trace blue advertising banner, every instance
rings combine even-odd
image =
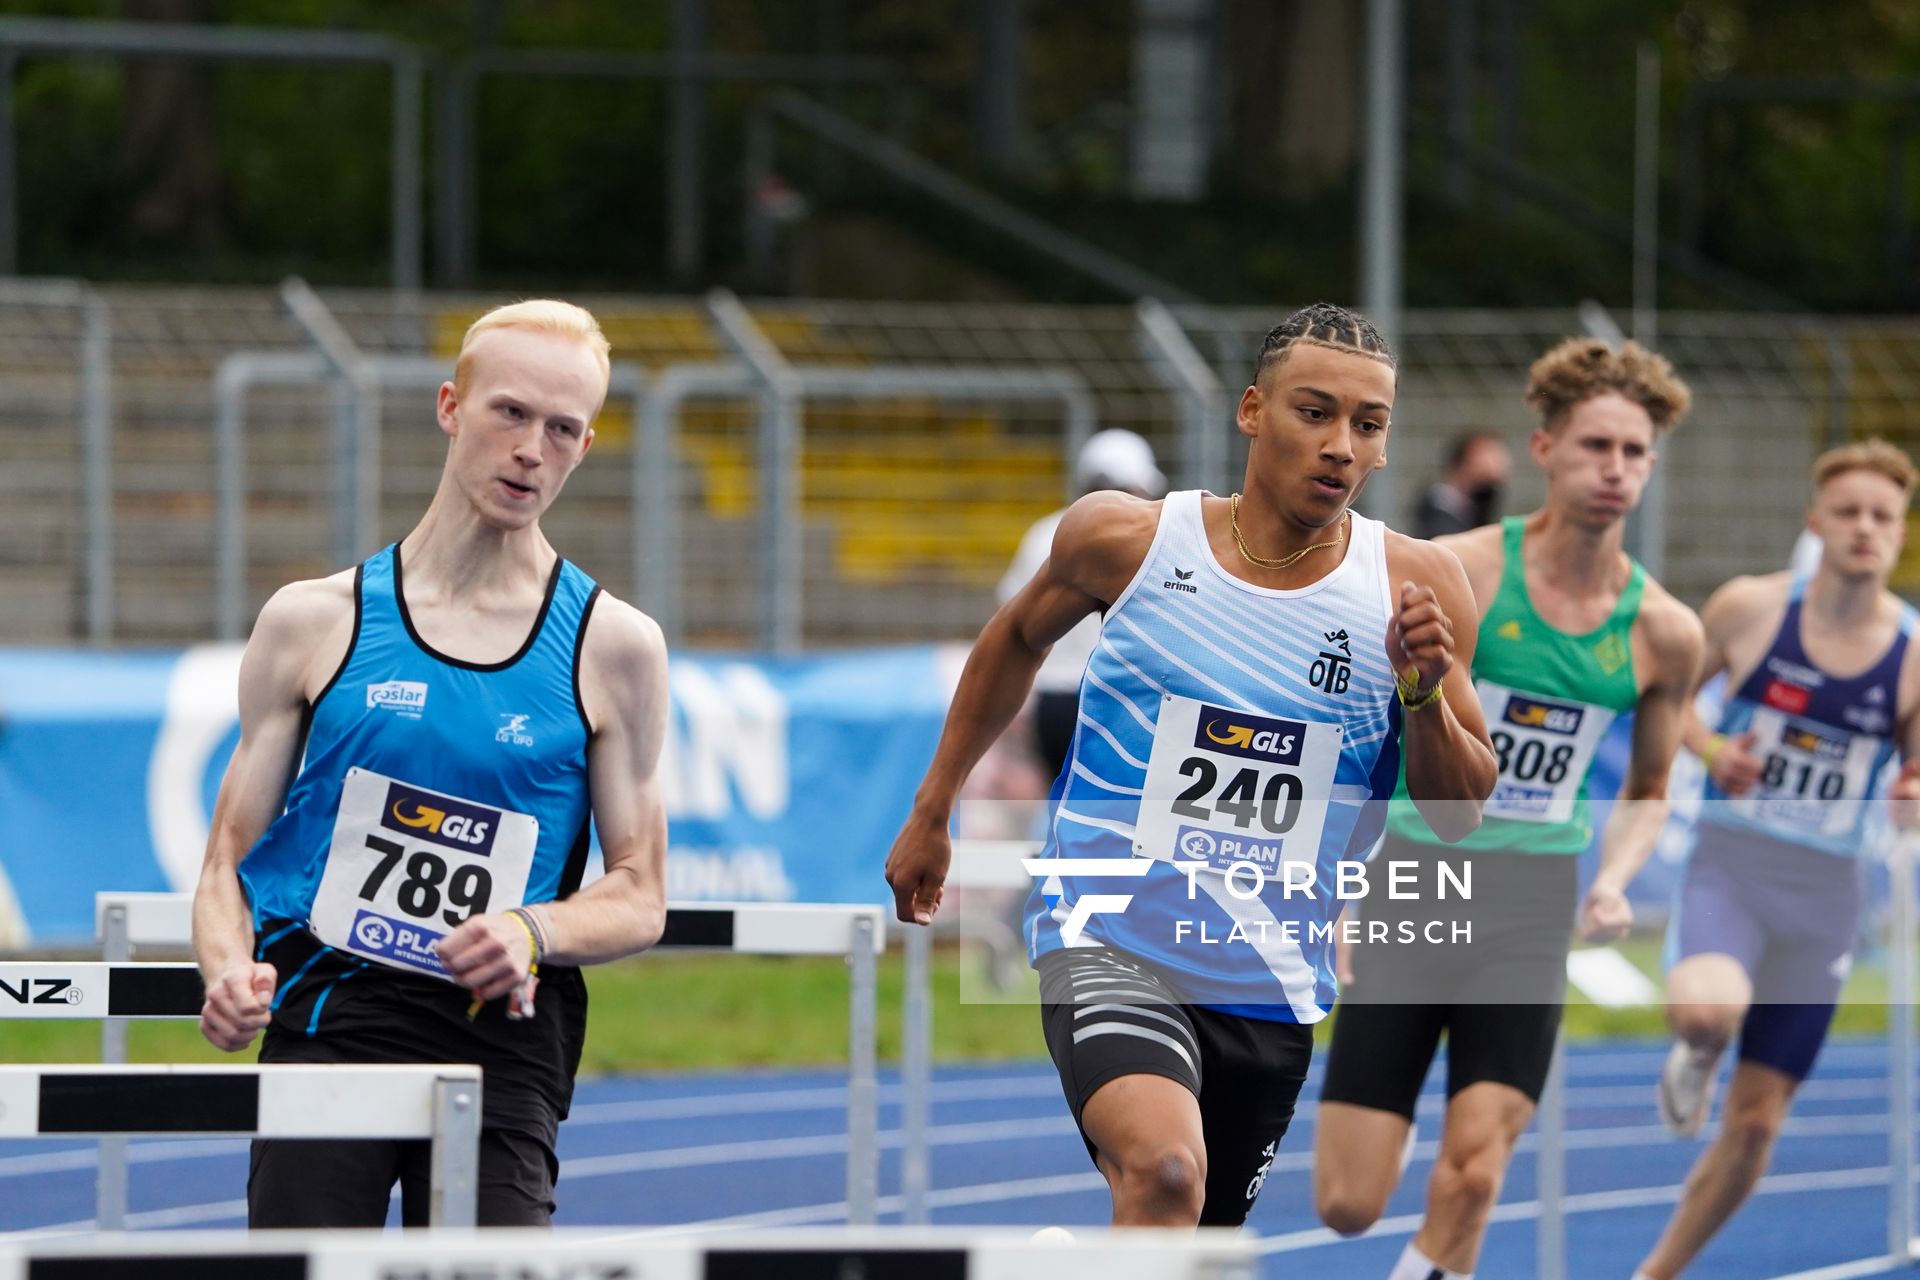
[[[669,896],[675,900],[719,899],[880,902],[887,896],[880,869],[936,743],[957,668],[953,653],[926,645],[779,660],[674,655],[671,673],[673,708],[661,773],[670,827]],[[110,654],[60,650],[0,650],[0,945],[50,945],[91,939],[94,892],[191,890],[204,853],[217,789],[238,738],[236,692],[241,647],[220,645],[165,652]]]

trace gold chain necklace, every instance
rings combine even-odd
[[[1346,524],[1343,519],[1341,535],[1329,541],[1311,544],[1281,558],[1271,559],[1260,557],[1250,551],[1237,523],[1237,513],[1242,495],[1235,492],[1230,499],[1230,527],[1239,552],[1245,560],[1256,566],[1268,569],[1283,569],[1289,567],[1311,551],[1339,546],[1344,540]]]

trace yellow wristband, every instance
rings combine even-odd
[[[518,922],[527,935],[530,943],[530,973],[537,973],[541,951],[539,939],[533,928],[518,909],[506,913]]]
[[[1436,682],[1431,690],[1423,694],[1419,694],[1417,688],[1410,690],[1403,685],[1397,690],[1398,699],[1406,710],[1417,710],[1433,704],[1443,696],[1444,680]]]
[[[1704,768],[1710,772],[1713,761],[1726,744],[1728,740],[1726,734],[1714,733],[1703,750],[1698,754]]]

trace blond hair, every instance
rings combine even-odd
[[[1911,496],[1916,482],[1916,466],[1903,450],[1881,439],[1875,438],[1834,448],[1819,455],[1814,464],[1812,474],[1812,489],[1816,493],[1830,480],[1852,471],[1868,471],[1887,478],[1899,487],[1906,496]]]
[[[610,344],[592,313],[574,304],[554,299],[530,299],[496,307],[476,319],[465,331],[456,363],[454,381],[456,388],[463,392],[468,388],[471,371],[472,349],[478,337],[490,331],[508,329],[552,334],[581,342],[594,354],[605,384],[610,377]]]
[[[1666,359],[1628,340],[1617,351],[1598,339],[1567,339],[1533,362],[1525,395],[1526,404],[1540,413],[1547,430],[1557,430],[1575,406],[1607,392],[1617,392],[1646,411],[1657,434],[1676,426],[1691,407],[1691,392]]]

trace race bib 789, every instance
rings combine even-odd
[[[420,787],[367,770],[352,767],[344,781],[341,803],[311,921],[315,934],[330,946],[381,962],[446,978],[432,945],[471,916],[522,905],[537,841],[539,824],[533,817]]]

